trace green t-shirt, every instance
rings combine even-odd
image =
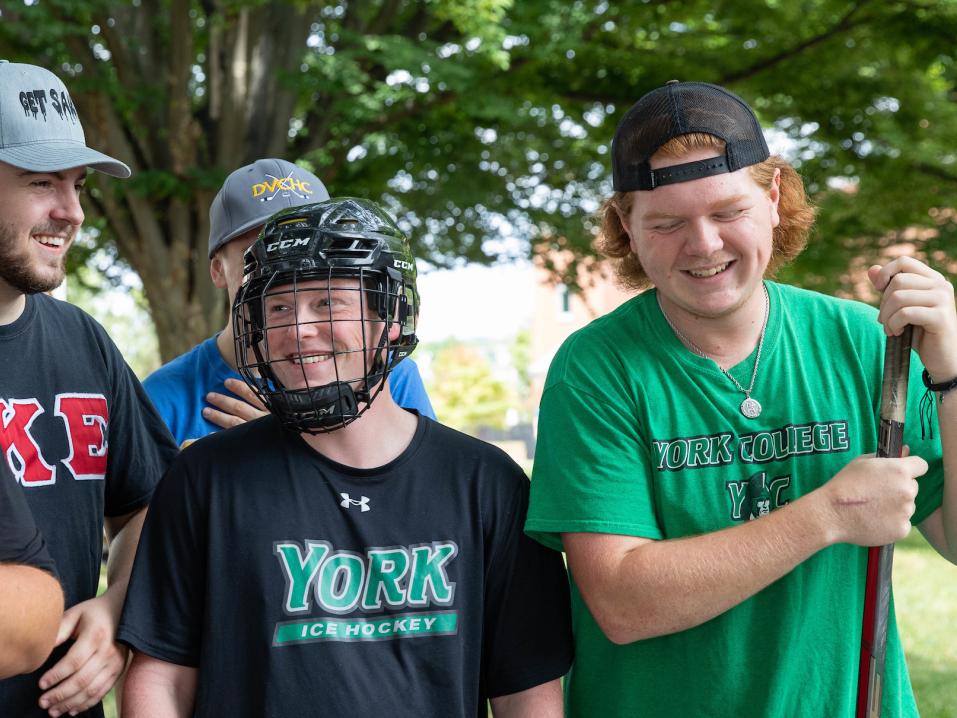
[[[760,417],[748,420],[738,410],[744,396],[713,362],[685,349],[668,326],[651,291],[638,296],[568,338],[550,367],[540,411],[539,431],[526,532],[550,547],[560,548],[560,532],[593,532],[668,539],[725,529],[779,507],[821,486],[856,456],[875,451],[885,339],[874,308],[767,281],[771,309],[753,395],[764,407]],[[856,695],[867,549],[842,543],[821,551],[751,598],[694,629],[620,646],[604,637],[573,584],[573,620],[576,633],[576,661],[566,685],[569,716],[705,717],[852,716]],[[923,391],[917,354],[912,354],[906,443],[931,466],[921,481],[913,523],[920,523],[941,504],[943,475],[939,437],[922,441],[916,406]],[[917,714],[892,609],[887,654],[884,718]],[[730,371],[743,386],[748,386],[757,351]]]

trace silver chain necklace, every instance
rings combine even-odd
[[[661,305],[660,294],[656,295],[660,309],[666,321],[673,331],[693,352],[702,357],[713,361],[722,373],[727,376],[737,389],[745,394],[745,398],[740,405],[739,410],[746,418],[756,418],[761,414],[762,408],[761,404],[750,396],[753,389],[760,362],[763,345],[769,314],[769,299],[766,287],[763,284],[765,304],[764,318],[757,349],[757,354],[749,385],[746,389],[726,370],[679,330],[669,317]]]

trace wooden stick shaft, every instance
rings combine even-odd
[[[861,718],[880,718],[881,711],[891,588],[891,579],[894,545],[868,548],[868,557],[856,717]],[[903,452],[903,432],[906,409],[912,330],[909,325],[900,336],[888,337],[885,354],[877,456],[899,458]]]

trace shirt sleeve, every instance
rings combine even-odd
[[[108,465],[105,504],[105,516],[119,516],[138,510],[147,504],[158,481],[179,451],[169,431],[138,380],[107,337],[112,355],[111,359],[113,382],[112,403],[109,409]]]
[[[545,388],[540,408],[538,436],[531,488],[531,502],[526,530],[536,539],[557,550],[561,549],[560,532],[588,532],[629,535],[655,539],[664,537],[655,511],[651,456],[647,451],[648,441],[641,436],[641,422],[630,410],[630,402],[612,399],[608,392],[617,391],[611,376],[603,387],[584,385],[560,377]],[[601,384],[603,377],[593,377],[591,385]]]
[[[195,489],[197,482],[192,481],[183,462],[177,461],[163,478],[156,490],[140,538],[122,615],[116,638],[136,650],[164,661],[196,668],[199,664],[204,598],[203,590],[207,556],[201,547],[207,546],[204,520],[206,500]]]
[[[506,505],[494,537],[487,572],[484,661],[485,693],[492,698],[529,689],[565,675],[570,668],[574,652],[570,614],[569,584],[561,554],[531,540],[522,530],[528,503],[528,480],[515,465],[517,489]]]
[[[46,571],[56,576],[56,569],[42,536],[35,524],[32,515],[20,488],[6,466],[6,462],[0,460],[0,563],[12,563],[30,566]]]
[[[411,359],[406,358],[399,363],[391,373],[389,382],[392,395],[396,403],[404,408],[417,410],[419,414],[435,420],[435,414],[417,366]]]

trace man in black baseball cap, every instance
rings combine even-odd
[[[223,330],[157,370],[144,381],[144,387],[181,447],[222,428],[227,428],[264,415],[266,411],[238,374],[232,325],[228,320]],[[283,159],[266,158],[232,171],[211,204],[209,250],[211,278],[216,287],[226,290],[231,306],[240,285],[244,271],[243,254],[253,243],[269,217],[279,211],[329,199],[329,194],[322,182],[308,170]],[[435,417],[416,365],[411,359],[398,364],[391,378],[392,396],[400,406],[415,409],[431,419]]]
[[[612,142],[614,193],[604,204],[599,250],[616,262],[624,286],[645,291],[571,337],[554,357],[543,394],[527,531],[547,545],[565,550],[575,587],[576,662],[566,686],[569,716],[847,716],[855,713],[867,546],[895,542],[915,524],[946,559],[957,560],[957,504],[941,500],[946,482],[957,496],[957,391],[957,325],[953,289],[942,275],[908,256],[869,269],[869,279],[883,295],[881,311],[771,281],[774,271],[803,250],[813,218],[800,177],[783,158],[770,154],[754,111],[725,88],[698,82],[671,82],[647,94],[625,113]],[[906,425],[910,457],[874,459],[885,335],[899,334],[907,323],[923,330],[909,378],[919,388],[924,363],[939,413],[936,439]],[[885,677],[884,715],[917,715],[896,627],[891,625]],[[912,391],[909,412],[916,418],[920,391]]]
[[[15,489],[23,493],[52,556],[64,590],[66,609],[56,639],[57,647],[37,672],[0,681],[0,714],[19,717],[66,715],[102,716],[101,699],[125,667],[127,648],[113,642],[136,545],[152,489],[177,451],[172,439],[116,347],[97,323],[79,309],[44,294],[63,282],[65,257],[85,217],[79,201],[89,169],[127,178],[131,171],[124,163],[88,147],[76,108],[64,84],[50,72],[37,66],[0,61],[0,363],[4,368],[0,394],[0,458],[9,471],[0,473],[0,481],[16,481]],[[97,598],[104,527],[110,540],[107,590]]]

